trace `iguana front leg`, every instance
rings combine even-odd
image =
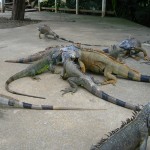
[[[104,75],[105,79],[104,82],[101,83],[102,85],[111,84],[115,85],[117,81],[117,78],[112,74],[112,70],[111,66],[106,66],[104,70]]]
[[[79,65],[81,69],[82,74],[83,73],[87,72],[86,71],[84,63],[79,59],[78,60]]]
[[[39,39],[43,39],[41,37],[41,33],[39,31]]]
[[[142,133],[147,135],[144,135],[144,137],[142,137],[141,141],[142,140],[139,147],[139,150],[146,150],[147,147],[148,134],[144,133]],[[143,135],[142,136],[143,136]]]
[[[69,82],[69,83],[71,87],[70,88],[66,88],[66,89],[60,91],[63,91],[62,95],[66,94],[67,93],[71,92],[72,94],[76,92],[78,88],[78,84],[77,86],[76,82],[73,81],[78,79],[76,78],[78,77],[70,77],[70,79],[69,77],[67,81]]]
[[[150,59],[147,54],[146,50],[144,50],[144,49],[140,47],[136,47],[135,50],[137,53],[142,52],[143,52],[144,56],[144,60],[145,60],[149,61]]]

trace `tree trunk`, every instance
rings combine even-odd
[[[12,17],[13,20],[24,20],[25,8],[25,0],[13,0],[13,4]]]

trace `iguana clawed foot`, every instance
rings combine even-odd
[[[144,56],[144,60],[150,61],[150,59],[147,55],[145,58]]]
[[[55,71],[52,73],[57,74],[61,74],[61,71]]]
[[[41,80],[40,77],[34,76],[32,78],[33,80],[37,80],[37,81]]]
[[[104,85],[111,84],[115,86],[116,82],[115,80],[106,80],[105,78],[104,82],[101,82],[101,85]]]
[[[91,78],[92,80],[96,85],[100,85],[102,83],[100,81],[95,79],[95,78],[91,76],[90,78]]]
[[[136,56],[130,56],[137,61],[141,60],[140,59],[140,57]]]
[[[66,88],[63,90],[60,91],[63,92],[62,95],[63,97],[63,95],[68,93],[71,92],[72,94],[76,92],[78,90],[75,88]]]

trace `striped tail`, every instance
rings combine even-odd
[[[21,102],[11,97],[3,95],[0,94],[0,104],[3,105],[9,106],[12,107],[22,108],[27,109],[42,110],[107,110],[105,109],[95,109],[83,108],[67,107],[55,107],[51,105],[36,105],[24,102]]]
[[[68,40],[64,38],[59,37],[59,39],[64,40],[62,41],[66,41],[70,43],[74,43],[74,41]]]
[[[128,74],[128,79],[131,80],[143,82],[150,82],[150,76],[146,75],[141,75],[143,74],[137,73],[137,72],[133,70],[134,71],[129,71]]]
[[[36,53],[27,57],[14,60],[7,60],[4,62],[18,63],[28,63],[36,61],[44,57],[45,56],[46,56],[52,51],[54,51],[52,50],[58,46],[52,47],[53,46],[49,47],[48,47],[44,50]]]
[[[115,98],[111,96],[100,90],[99,91],[99,87],[94,83],[93,84],[93,80],[91,83],[89,79],[84,79],[85,81],[83,82],[88,83],[86,82],[90,83],[85,85],[87,86],[84,86],[86,89],[94,95],[106,101],[110,102],[119,106],[133,110],[139,111],[142,109],[138,106],[136,106],[131,104]]]
[[[28,63],[36,61],[42,58],[44,56],[42,55],[38,55],[36,56],[30,56],[26,58],[22,58],[15,60],[7,60],[4,62],[18,63]]]
[[[143,82],[150,82],[150,76],[145,75],[141,75],[140,81]]]
[[[21,95],[24,96],[36,98],[45,99],[44,97],[35,96],[21,93],[13,91],[14,90],[9,89],[9,84],[17,79],[20,79],[16,77],[18,76],[13,75],[15,76],[10,77],[6,82],[5,85],[5,89],[9,92],[13,94]],[[27,76],[25,75],[23,76],[21,76],[23,77]],[[16,75],[17,75],[17,74],[16,73]],[[21,77],[20,77],[20,78],[21,78]]]

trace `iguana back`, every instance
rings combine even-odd
[[[119,128],[111,132],[109,132],[110,134],[107,139],[102,139],[97,145],[93,146],[92,146],[91,150],[138,150],[136,149],[142,150],[146,150],[148,137],[149,136],[150,136],[149,130],[150,132],[150,103],[148,103],[139,113],[136,117],[135,113],[134,115],[131,119],[127,119],[127,121],[126,122],[122,122],[122,126]]]

